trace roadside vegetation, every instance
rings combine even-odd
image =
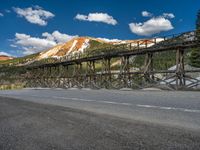
[[[9,84],[0,84],[0,90],[10,90],[23,89],[25,86],[25,84],[21,83],[13,83]]]

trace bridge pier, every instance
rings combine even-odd
[[[153,53],[146,53],[144,63],[144,72],[143,70],[144,74],[144,82],[148,84],[148,83],[152,83],[154,81],[153,66]]]
[[[84,79],[83,80],[83,76],[82,72],[83,74],[82,63],[77,63],[73,65],[73,71],[71,83],[71,87],[73,87],[77,86],[78,88],[82,88],[83,87],[83,83]]]
[[[111,81],[112,83],[111,68],[111,58],[106,58],[102,60],[102,68],[100,78],[100,87],[102,86],[103,88],[107,88],[107,89],[111,88],[112,84]]]
[[[123,85],[122,86],[122,87],[131,88],[131,80],[130,69],[130,65],[129,56],[125,56],[121,58],[121,64],[120,69],[119,80],[120,80],[119,84]],[[122,81],[122,84],[121,83]]]
[[[85,85],[83,86],[92,88],[96,87],[96,70],[95,61],[88,61],[86,65],[86,76],[85,74],[86,78],[85,81],[84,79]]]
[[[63,88],[69,88],[69,66],[67,65],[65,66],[63,66],[62,74],[63,73],[62,75],[63,77],[63,86],[62,84]]]
[[[177,91],[178,89],[183,87],[183,85],[184,87],[186,83],[185,79],[185,75],[184,60],[184,50],[180,49],[179,48],[176,52],[176,87]]]

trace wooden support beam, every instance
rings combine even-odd
[[[126,57],[122,57],[121,60],[120,73],[119,78],[119,82],[120,84],[122,80],[123,83],[120,85],[123,87],[129,88],[131,87],[130,83],[131,81],[130,66],[129,56],[124,56]]]
[[[147,82],[147,83],[154,80],[154,74],[152,74],[153,70],[153,53],[146,53],[144,63],[144,74],[145,82]]]
[[[72,86],[83,87],[83,80],[84,80],[82,76],[83,69],[82,68],[82,63],[77,63],[73,65],[73,70],[74,68],[72,78],[74,80],[71,80],[71,84]]]
[[[186,82],[185,84],[186,80],[185,82],[185,75],[184,60],[184,50],[178,49],[176,52],[176,87],[177,91],[178,89],[183,87],[184,85],[185,87]]]
[[[102,66],[101,75],[101,84],[102,84],[104,88],[110,88],[111,86],[112,79],[111,70],[111,58],[106,58],[102,59],[102,64],[101,68]]]
[[[86,76],[85,74],[86,77],[85,86],[88,86],[92,88],[94,85],[95,83],[96,85],[96,70],[95,61],[88,61],[86,64]]]

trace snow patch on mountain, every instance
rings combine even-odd
[[[79,40],[74,40],[74,41],[71,47],[67,53],[67,55],[71,53],[74,48],[75,48],[78,41]]]
[[[113,39],[101,38],[96,38],[102,40],[103,40],[103,41],[112,43],[113,42],[121,42],[122,40],[117,39]]]
[[[90,44],[89,43],[90,40],[89,39],[85,39],[84,43],[83,43],[81,48],[78,49],[79,52],[83,53],[86,48],[89,47]]]
[[[43,59],[51,57],[54,57],[52,56],[56,57],[57,52],[61,49],[63,45],[59,45],[51,49],[44,52],[40,53],[39,59]]]

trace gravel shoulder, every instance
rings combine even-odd
[[[175,128],[144,122],[135,121],[106,115],[102,115],[80,110],[65,107],[34,103],[10,98],[0,97],[0,150],[74,150],[121,150],[146,149],[150,150],[171,149],[193,149],[195,150],[200,149],[200,131],[194,131],[181,128]]]

